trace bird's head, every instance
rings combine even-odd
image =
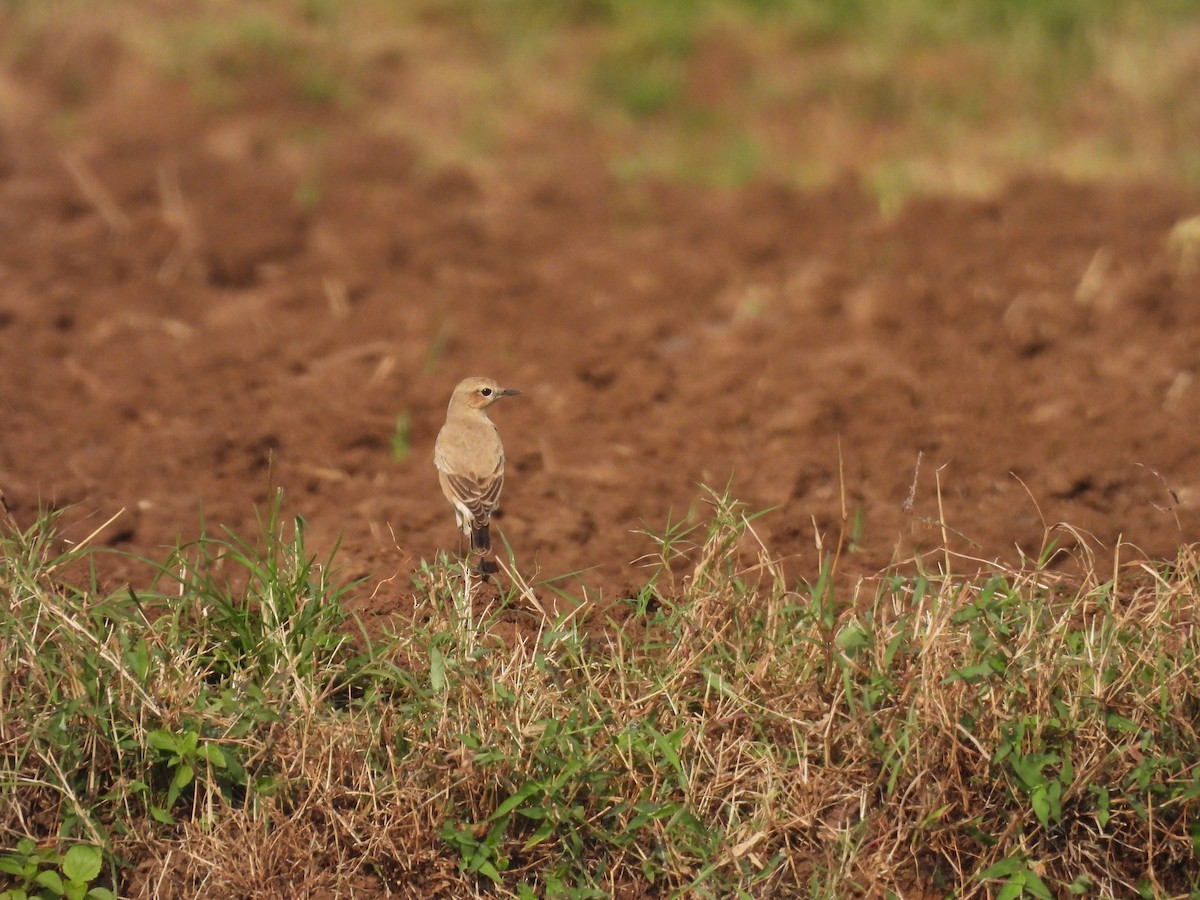
[[[451,406],[477,410],[484,410],[503,397],[519,395],[521,391],[502,387],[495,380],[485,377],[470,377],[462,381],[456,386],[451,399]]]

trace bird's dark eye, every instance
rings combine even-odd
[[[491,388],[485,388],[480,389],[480,394],[486,397],[490,396],[493,392]]]

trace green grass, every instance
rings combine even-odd
[[[385,586],[342,584],[332,558],[316,561],[304,547],[304,526],[268,509],[258,535],[206,537],[145,568],[146,588],[105,593],[88,576],[101,551],[84,545],[60,554],[52,515],[0,542],[0,848],[0,897],[126,894],[134,878],[165,874],[184,893],[253,894],[282,872],[290,890],[346,889],[362,876],[467,895],[602,897],[623,888],[694,896],[904,896],[919,887],[945,896],[1186,896],[1199,890],[1200,798],[1198,560],[1189,547],[1172,563],[1105,566],[1069,583],[1039,568],[946,573],[952,555],[911,562],[866,581],[840,579],[833,551],[810,580],[791,581],[755,534],[756,519],[726,495],[710,494],[699,510],[649,536],[651,569],[635,595],[545,618],[537,594],[562,587],[528,586],[510,555],[497,593],[444,558],[420,564],[405,608],[381,634],[368,634],[351,612],[353,595]]]
[[[564,77],[562,59],[553,48],[565,42],[571,49],[574,100],[621,146],[617,170],[719,185],[729,183],[728,147],[756,147],[734,184],[762,176],[808,183],[815,172],[827,179],[847,170],[917,171],[910,190],[980,190],[1021,169],[1050,167],[1095,175],[1154,172],[1176,179],[1194,180],[1195,141],[1171,122],[1197,121],[1193,62],[1200,50],[1200,4],[1186,0],[963,3],[917,0],[881,5],[853,0],[678,0],[650,4],[619,0],[557,4],[536,0],[514,0],[500,4],[458,3],[506,59],[515,17],[528,32],[553,33],[541,39],[542,55],[519,66],[529,81]],[[1126,144],[1129,152],[1113,155],[1104,148]],[[513,93],[520,96],[522,79],[513,75]],[[885,205],[898,183],[887,182]],[[1014,144],[1010,133],[1031,135]]]
[[[210,9],[176,18],[147,19],[138,15],[136,28],[124,39],[154,63],[162,76],[187,83],[199,103],[217,110],[236,110],[250,103],[263,103],[263,95],[277,102],[291,100],[315,108],[331,108],[352,102],[355,66],[343,47],[338,18],[326,4],[315,2],[300,4],[268,4],[252,9],[232,11],[215,4]]]
[[[855,0],[499,0],[423,0],[338,6],[326,0],[273,0],[249,10],[218,0],[193,8],[148,14],[144,4],[112,0],[86,8],[93,30],[110,33],[159,75],[187,82],[200,103],[222,113],[267,108],[298,116],[344,114],[409,137],[431,160],[493,165],[513,149],[505,137],[536,134],[567,116],[604,153],[618,176],[664,178],[726,188],[765,177],[806,187],[854,172],[889,211],[916,191],[986,192],[1013,175],[1048,169],[1076,178],[1155,177],[1196,185],[1200,152],[1200,115],[1194,59],[1200,58],[1200,2],[1190,0],[1068,0],[948,3],[943,0],[909,0],[883,5]],[[0,55],[41,74],[64,111],[75,113],[99,98],[87,55],[38,69],[46,47],[73,38],[82,6],[75,0],[0,5]]]

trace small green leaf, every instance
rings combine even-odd
[[[732,697],[736,697],[736,693],[732,689],[727,683],[721,674],[705,669],[703,675],[707,687],[712,690],[716,691],[724,696]]]
[[[1106,715],[1106,727],[1126,733],[1134,733],[1138,731],[1138,725],[1131,720],[1123,716],[1111,712]]]
[[[192,781],[194,777],[194,771],[193,767],[187,764],[180,764],[176,770],[173,779],[173,785],[180,790],[189,785]]]
[[[1019,855],[1013,855],[994,864],[978,874],[979,880],[1004,878],[1012,875],[1023,868],[1025,864],[1024,859]]]
[[[56,896],[62,896],[64,893],[64,885],[59,874],[52,870],[45,870],[38,873],[34,880],[39,885],[49,891]]]
[[[856,624],[851,624],[842,629],[838,634],[835,640],[836,645],[843,651],[851,651],[859,649],[870,644],[870,637],[864,628]]]
[[[175,736],[169,732],[161,730],[156,730],[148,733],[147,738],[150,745],[154,748],[162,751],[177,752],[178,742]]]
[[[991,677],[995,674],[993,667],[986,663],[982,663],[955,669],[941,681],[943,685],[959,681],[972,684]]]
[[[24,866],[23,862],[11,856],[0,857],[0,873],[16,876],[23,876],[24,872]]]
[[[954,805],[954,803],[948,803],[930,813],[922,819],[918,826],[919,828],[924,829],[932,827],[938,823],[942,818]]]
[[[534,782],[528,782],[522,788],[502,802],[489,817],[489,821],[496,821],[506,816],[539,790],[539,785]]]
[[[168,811],[162,808],[155,806],[150,806],[150,813],[155,820],[163,824],[174,825],[175,821]]]
[[[1039,785],[1030,793],[1030,800],[1035,814],[1043,827],[1048,827],[1050,818],[1050,803],[1047,790],[1046,785]]]
[[[996,900],[1017,900],[1023,895],[1026,882],[1025,883],[1024,872],[1019,872],[1014,874],[996,894]]]
[[[1073,880],[1066,888],[1072,895],[1079,896],[1087,895],[1092,886],[1092,880],[1086,875],[1080,875]]]
[[[671,737],[651,728],[652,738],[662,755],[675,771],[682,785],[686,781],[680,758],[675,748],[672,744]]]
[[[1101,785],[1094,788],[1096,794],[1097,808],[1097,821],[1101,828],[1105,828],[1110,819],[1110,799],[1108,787]]]
[[[526,851],[547,839],[554,831],[554,823],[549,820],[545,820],[535,831],[526,842],[523,846],[523,851]]]
[[[62,864],[62,870],[69,880],[82,883],[89,883],[98,877],[103,864],[103,856],[101,851],[97,846],[79,844],[71,847],[65,855]]]
[[[894,658],[898,651],[908,639],[908,635],[904,630],[892,637],[887,645],[885,650],[883,662],[883,669],[890,671],[893,664]]]
[[[433,691],[441,693],[445,687],[445,661],[441,652],[438,648],[434,647],[430,651],[430,684]]]
[[[1027,892],[1040,900],[1054,900],[1053,896],[1048,887],[1040,877],[1034,871],[1028,870],[1024,873],[1025,879],[1025,890]]]
[[[502,879],[495,866],[489,861],[484,861],[472,870],[477,871],[490,879],[496,884],[500,884]]]
[[[1061,774],[1059,779],[1063,784],[1070,785],[1074,779],[1074,773],[1073,762],[1071,752],[1074,746],[1068,743],[1063,754]]]
[[[194,755],[198,747],[199,735],[194,731],[189,731],[184,734],[178,743],[179,750],[177,752],[184,756],[190,757]]]

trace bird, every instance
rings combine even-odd
[[[491,550],[489,522],[497,507],[504,479],[505,456],[498,430],[487,414],[488,408],[502,398],[521,394],[519,390],[502,387],[492,378],[475,376],[464,379],[454,389],[448,405],[446,421],[435,440],[434,459],[443,493],[454,509],[458,526],[470,542],[470,550],[482,556]]]

